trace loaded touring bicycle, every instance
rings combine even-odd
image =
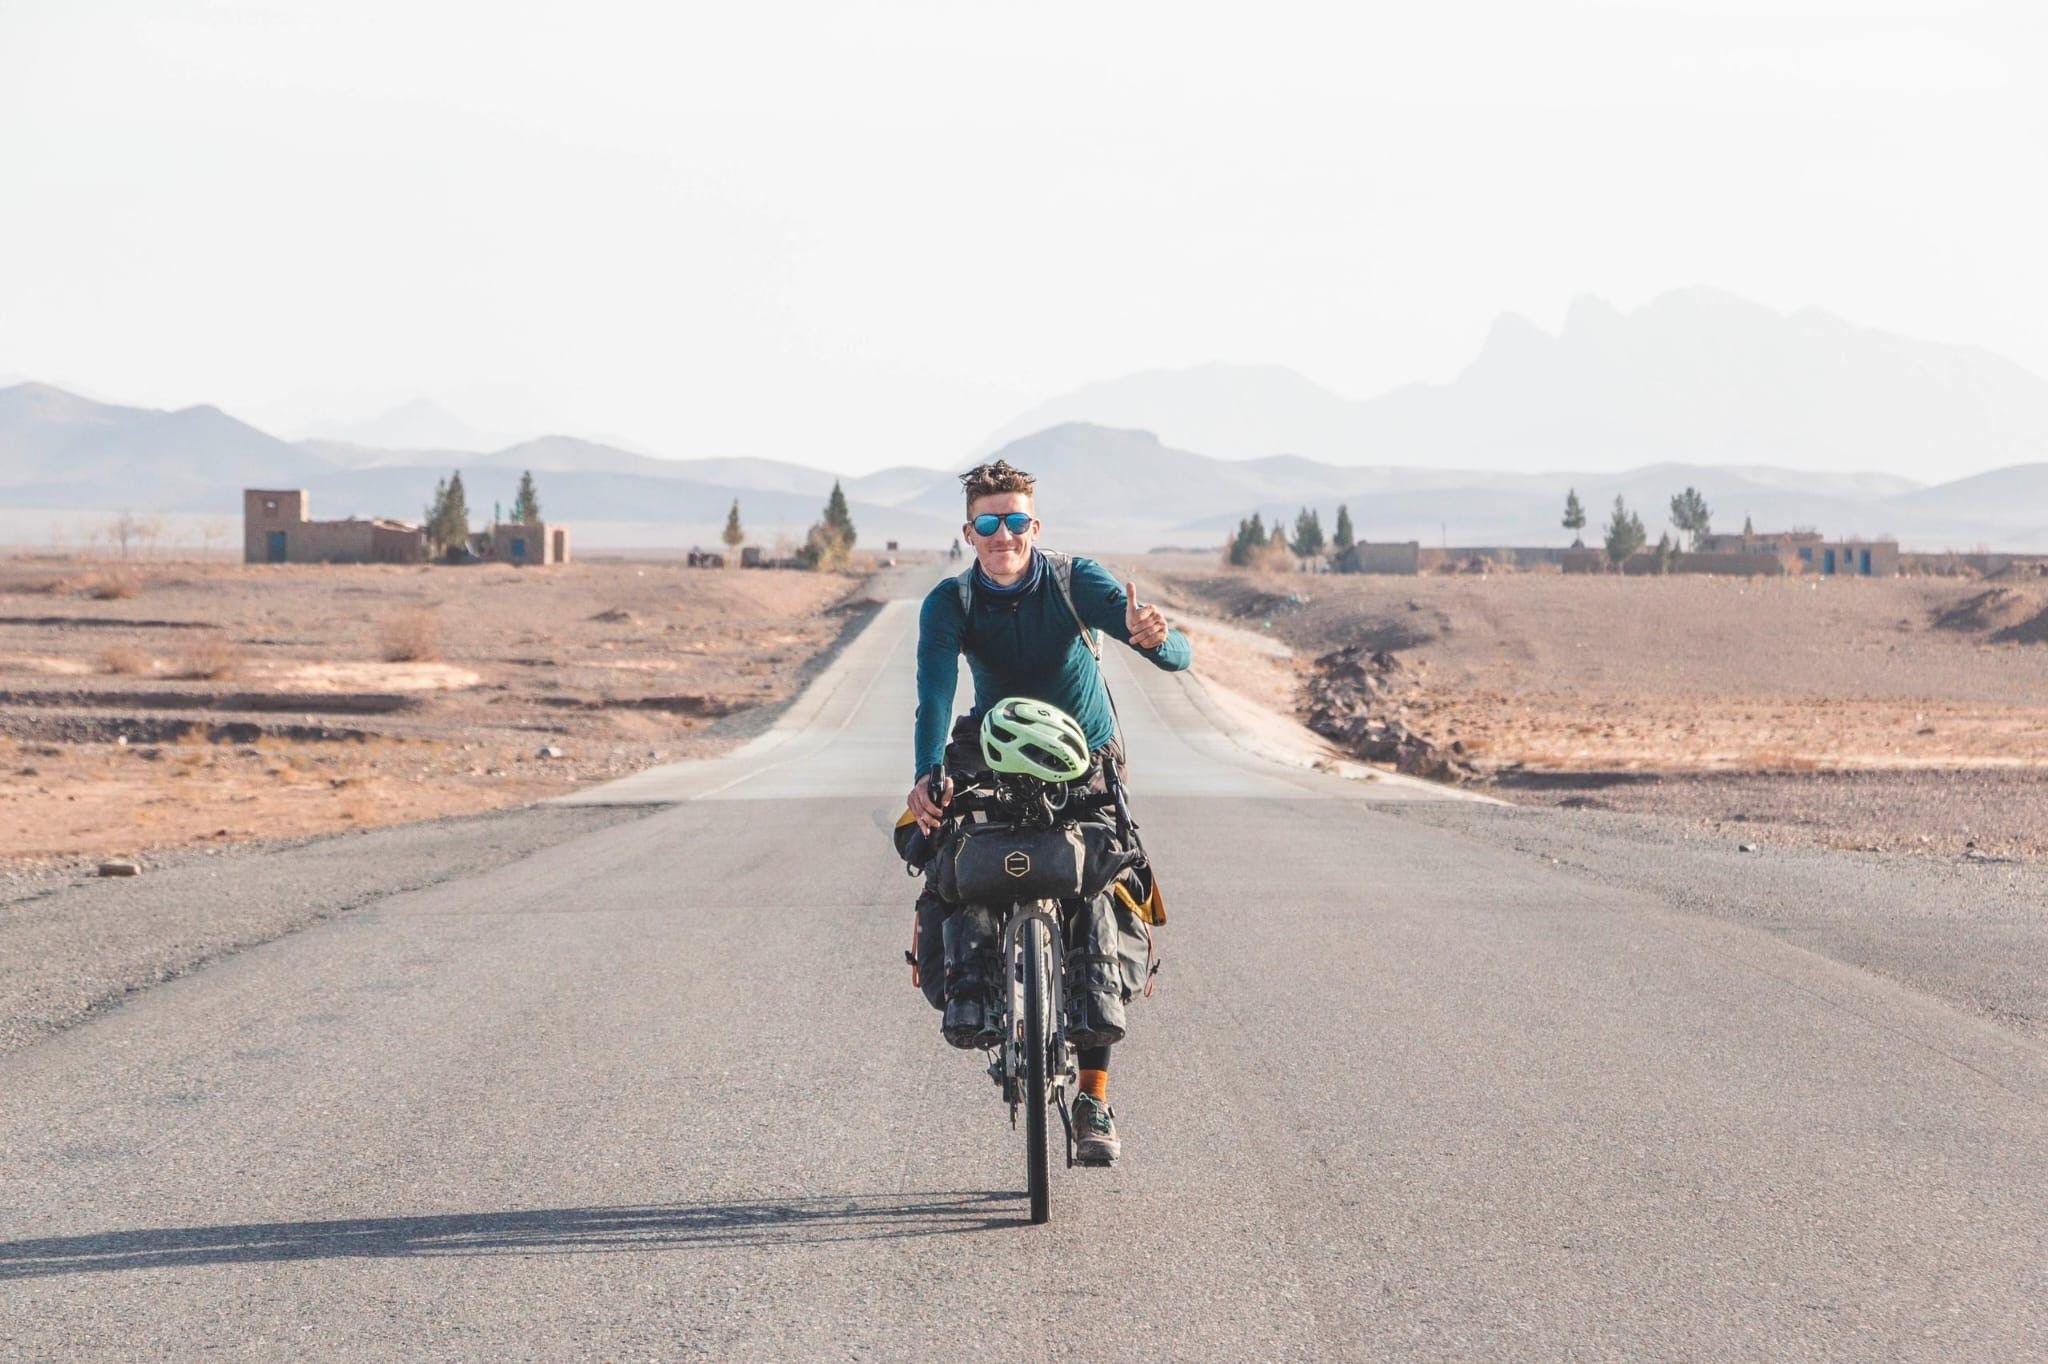
[[[1027,698],[1008,698],[991,707],[980,726],[984,770],[951,772],[956,784],[945,822],[921,850],[931,887],[953,912],[947,926],[948,999],[963,998],[976,1010],[976,1042],[989,1050],[988,1072],[1025,1134],[1031,1222],[1043,1223],[1049,1216],[1048,1111],[1057,1109],[1065,1132],[1068,1166],[1075,1165],[1075,1134],[1069,1106],[1078,1082],[1076,1049],[1122,1040],[1125,1002],[1140,989],[1148,993],[1153,963],[1148,924],[1164,919],[1113,762],[1090,756],[1077,722],[1055,708]],[[986,930],[985,970],[956,973],[955,924],[965,936],[969,918]],[[948,773],[943,765],[932,769],[930,790],[942,790]]]

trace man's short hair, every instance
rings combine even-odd
[[[1034,494],[1036,481],[1031,475],[1000,460],[978,465],[960,476],[965,492],[966,506],[971,511],[974,501],[984,496],[1013,493]]]

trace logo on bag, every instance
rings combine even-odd
[[[1009,853],[1004,861],[1004,869],[1010,877],[1022,877],[1031,870],[1031,860],[1028,854],[1020,850]]]

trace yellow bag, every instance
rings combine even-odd
[[[1148,866],[1143,871],[1126,874],[1115,882],[1112,889],[1117,899],[1144,923],[1151,926],[1163,926],[1167,921],[1166,906],[1157,879]],[[1140,881],[1140,888],[1146,892],[1141,900],[1126,886],[1134,878]]]

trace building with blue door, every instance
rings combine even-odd
[[[305,490],[244,489],[245,562],[279,564],[328,563],[420,563],[427,555],[426,534],[421,526],[383,518],[349,518],[325,521],[310,520]]]
[[[550,523],[498,523],[473,538],[478,552],[484,558],[517,566],[547,566],[568,563],[570,555],[568,527]]]
[[[1702,538],[1700,554],[1679,557],[1700,561],[1697,566],[1685,566],[1681,571],[1711,572],[1760,571],[1753,566],[1745,570],[1742,565],[1775,560],[1787,572],[1834,576],[1876,577],[1897,575],[1900,567],[1899,546],[1895,540],[1847,539],[1829,542],[1817,531],[1711,534]],[[1708,567],[1709,560],[1730,565],[1726,567]]]

